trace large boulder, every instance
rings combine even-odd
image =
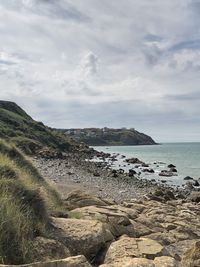
[[[89,220],[96,220],[101,222],[106,226],[115,237],[118,237],[124,234],[135,237],[135,233],[133,224],[131,223],[131,219],[133,219],[137,217],[138,212],[132,209],[116,205],[112,205],[114,206],[98,207],[92,206],[80,208],[75,209],[69,212],[69,217],[75,218],[79,218]]]
[[[52,224],[55,228],[54,235],[60,240],[61,240],[64,245],[70,249],[72,255],[76,255],[80,254],[85,256],[90,259],[94,257],[99,251],[99,250],[105,246],[106,242],[113,240],[113,236],[107,228],[100,222],[93,220],[70,219],[60,218],[52,218]]]
[[[164,247],[157,242],[153,240],[145,238],[131,238],[127,236],[122,236],[119,240],[112,243],[109,248],[106,255],[105,259],[105,263],[108,264],[116,262],[120,262],[122,258],[135,258],[144,257],[152,260],[156,257],[169,255],[169,254]]]
[[[94,205],[97,206],[106,206],[107,204],[106,202],[92,195],[91,195],[79,190],[75,190],[68,194],[67,198],[64,200],[66,205],[68,206],[66,207],[70,210],[81,207],[90,206]]]

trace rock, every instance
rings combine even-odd
[[[192,247],[193,247],[196,242],[196,240],[182,240],[184,241],[175,242],[171,244],[166,247],[172,257],[179,261],[181,261],[182,257],[183,257],[184,253]]]
[[[163,202],[171,200],[175,200],[175,197],[173,191],[166,189],[159,189],[155,190],[153,193],[149,193],[147,196],[149,199],[159,201],[163,201]]]
[[[94,257],[103,246],[109,241],[113,240],[113,236],[105,226],[100,222],[90,220],[72,219],[56,218],[52,218],[52,224],[55,228],[55,232],[54,235],[60,240],[61,240],[64,245],[68,247],[72,254],[77,255],[81,254],[90,259]]]
[[[195,180],[192,178],[193,177],[187,176],[183,179],[186,180]]]
[[[152,169],[144,169],[141,171],[150,173],[154,173],[156,172]]]
[[[28,264],[20,265],[0,265],[2,267],[92,267],[83,255],[78,255],[80,256],[69,257],[65,259],[61,259],[53,261],[40,262]]]
[[[45,261],[61,259],[63,258],[63,259],[68,257],[71,256],[68,248],[58,241],[41,237],[36,237],[33,242],[33,249],[32,253],[34,256],[34,260],[37,261]]]
[[[195,191],[191,192],[190,196],[189,194],[188,200],[189,200],[196,203],[200,203],[200,192],[196,192]]]
[[[200,183],[196,180],[194,180],[194,182],[193,186],[197,187],[200,186]]]
[[[191,249],[187,250],[183,256],[181,263],[181,266],[184,267],[199,267],[200,265],[200,241],[199,241],[195,243]]]
[[[135,164],[143,164],[143,162],[137,158],[132,158],[124,160],[128,163]]]
[[[177,169],[173,167],[174,168],[170,168],[170,172],[176,172],[177,174]]]
[[[106,228],[110,230],[110,231],[115,237],[119,237],[121,235],[126,234],[130,236],[135,236],[135,233],[133,224],[131,223],[131,219],[137,218],[136,217],[138,213],[136,211],[125,207],[114,205],[113,206],[99,207],[92,206],[88,207],[79,208],[71,211],[69,212],[69,216],[73,218],[77,216],[79,218],[89,220],[96,220],[104,224]]]
[[[164,170],[160,172],[159,175],[159,176],[170,177],[174,176],[174,173],[172,171],[168,171]]]
[[[128,258],[130,257],[126,258],[126,257],[119,260],[119,261],[107,264],[100,265],[99,267],[123,267],[121,266],[128,267],[155,267],[155,266],[152,260],[150,260],[143,258]]]
[[[129,169],[129,177],[132,177],[136,174],[138,173],[134,170],[132,169]]]
[[[64,200],[66,205],[69,210],[74,209],[80,207],[82,207],[94,205],[99,206],[104,206],[108,204],[104,201],[96,197],[86,193],[79,190],[74,190],[76,191],[73,191],[69,194],[68,195],[66,199]]]
[[[179,266],[181,267],[178,262],[179,261],[177,261],[171,257],[163,256],[162,257],[158,257],[154,259],[154,263],[155,267],[179,267]]]
[[[122,236],[119,240],[112,243],[109,248],[106,255],[105,259],[105,263],[108,264],[112,263],[117,262],[124,258],[131,258],[144,257],[148,259],[152,259],[152,260],[156,257],[161,256],[168,255],[168,253],[164,248],[164,247],[157,242],[153,240],[145,238],[131,238],[127,236]]]
[[[168,167],[168,168],[172,169],[170,168],[176,168],[176,166],[172,164],[169,164]]]
[[[149,167],[149,165],[145,163],[141,163],[143,164],[140,166],[147,168]]]

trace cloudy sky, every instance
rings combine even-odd
[[[53,127],[65,128],[78,127],[133,127],[152,136],[157,141],[200,141],[200,0],[67,0],[0,0],[0,99],[15,101],[27,111],[33,118]]]

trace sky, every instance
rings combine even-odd
[[[200,0],[97,0],[0,0],[0,99],[14,101],[23,108],[35,119],[43,122],[49,126],[59,128],[99,127],[133,127],[140,131],[150,135],[158,142],[200,141]]]

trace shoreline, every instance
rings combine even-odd
[[[117,203],[121,203],[124,201],[132,199],[138,199],[158,189],[166,190],[167,189],[174,192],[177,197],[186,198],[190,193],[188,190],[180,188],[174,188],[166,184],[159,184],[155,181],[140,178],[121,171],[113,169],[111,165],[105,162],[95,162],[89,161],[95,156],[99,154],[105,158],[110,157],[108,154],[94,150],[88,154],[82,153],[72,154],[68,154],[63,158],[45,158],[37,157],[31,158],[35,166],[41,173],[58,191],[61,195],[63,199],[73,190],[82,190],[94,195],[102,199],[109,199],[113,200]],[[116,160],[114,156],[111,156],[113,162]]]

